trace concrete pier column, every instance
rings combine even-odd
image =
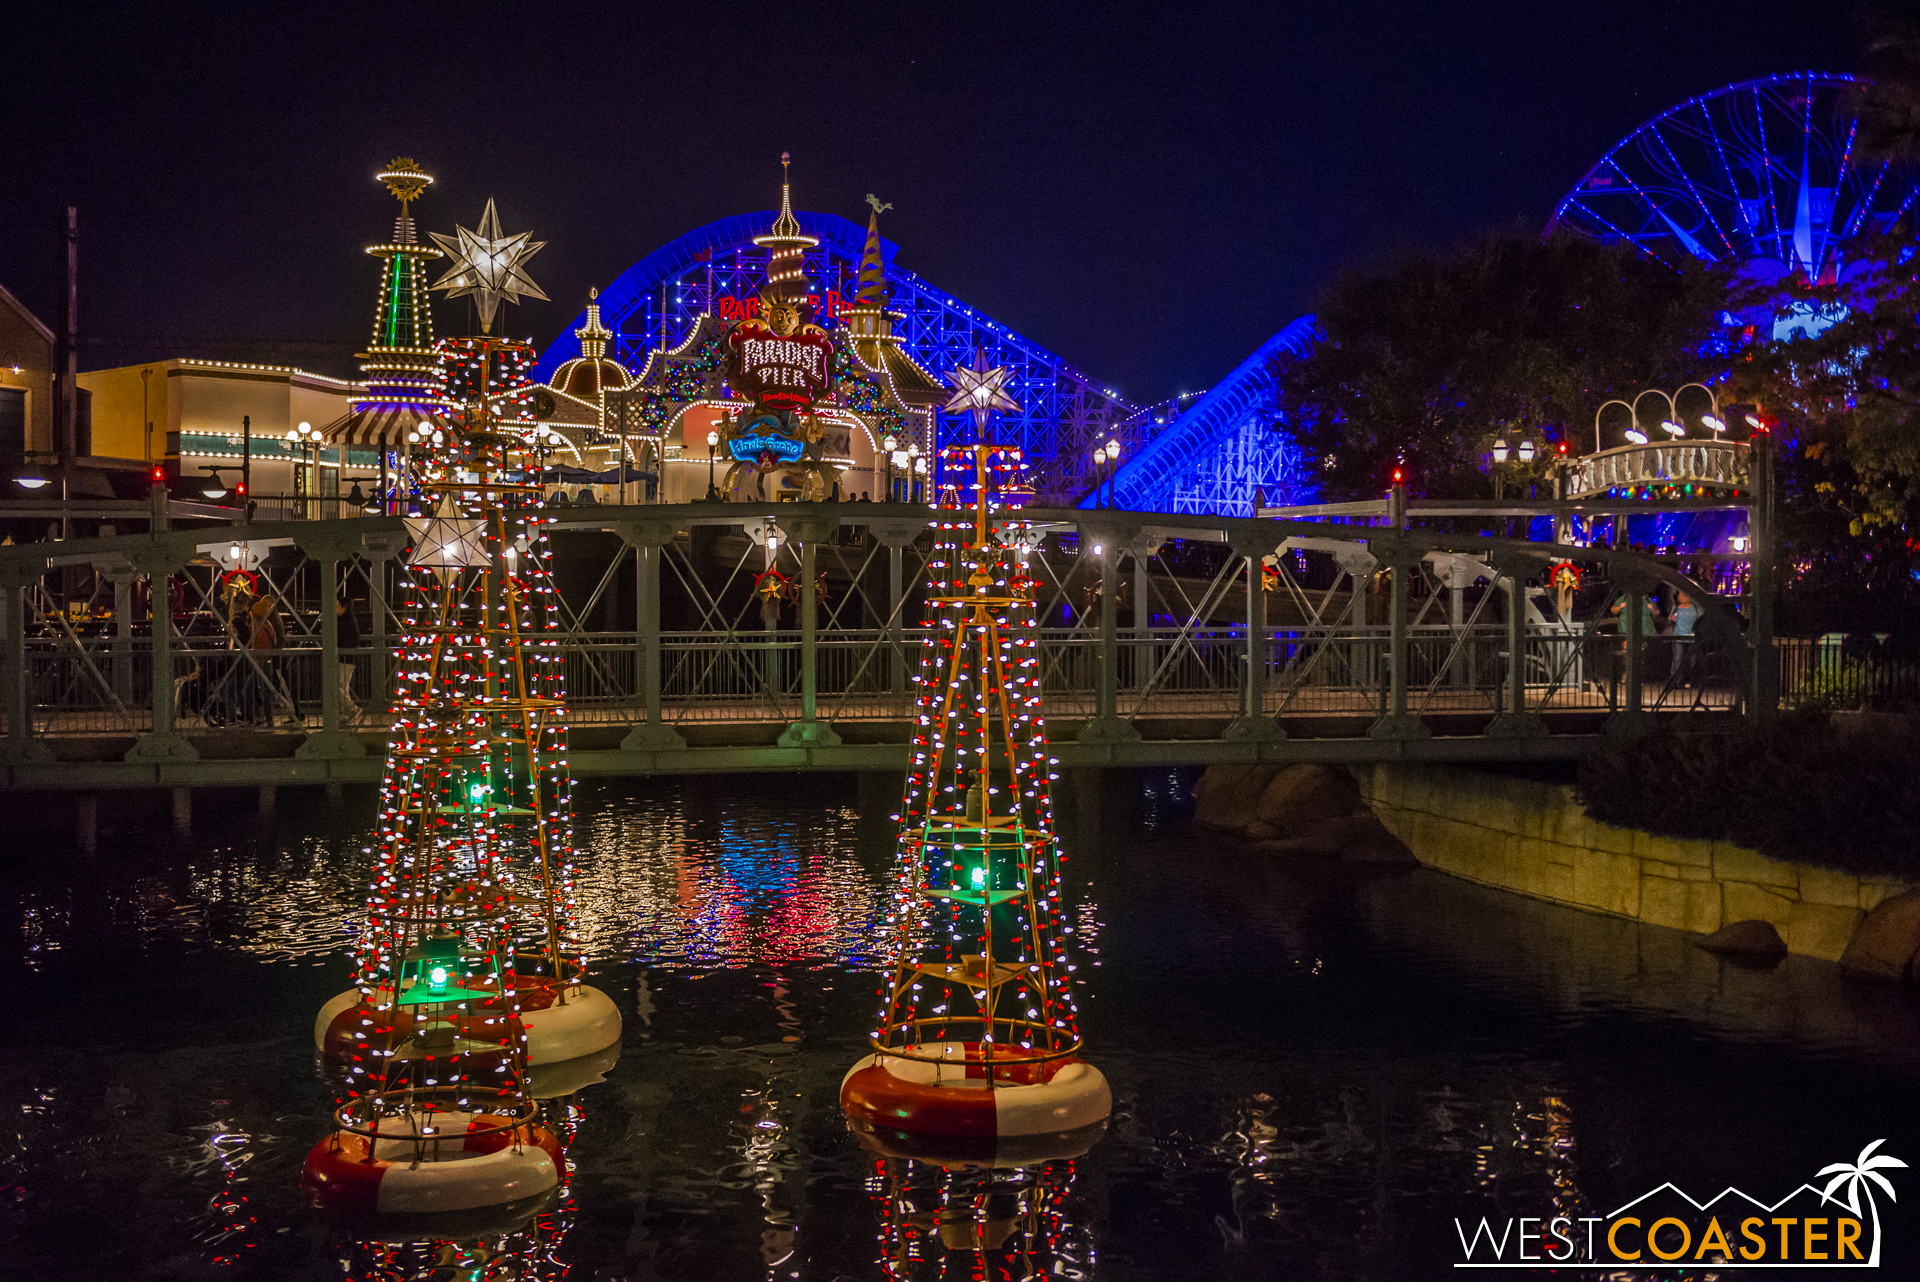
[[[271,784],[263,784],[258,787],[257,794],[257,814],[263,818],[271,817],[275,812],[277,800],[277,785]]]
[[[175,833],[184,834],[190,831],[192,815],[192,798],[191,789],[186,787],[176,787],[171,790],[172,816],[172,826]]]

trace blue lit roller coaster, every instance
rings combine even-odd
[[[1022,410],[998,419],[1002,443],[1019,446],[1036,465],[1036,490],[1058,502],[1089,489],[1092,446],[1116,436],[1131,452],[1153,425],[1111,389],[1068,365],[1063,359],[892,262],[896,246],[884,241],[891,311],[903,314],[896,328],[906,350],[926,369],[941,375],[960,364],[972,364],[975,348],[983,348],[989,363],[1011,367],[1009,389]],[[721,320],[737,318],[743,300],[756,298],[765,281],[767,250],[754,244],[776,217],[769,211],[725,218],[688,233],[648,255],[599,294],[603,320],[615,333],[609,353],[630,371],[642,368],[651,349],[678,346],[702,314],[712,310]],[[855,297],[866,229],[836,215],[795,211],[804,232],[821,243],[806,255],[806,270],[815,284],[815,318],[830,330]],[[573,328],[584,323],[584,312],[543,354],[533,376],[544,381],[562,362],[580,354]],[[971,418],[943,415],[936,418],[937,446],[970,441]]]
[[[1913,210],[1919,189],[1914,164],[1861,161],[1854,153],[1859,121],[1843,106],[1850,76],[1805,72],[1746,81],[1691,98],[1646,122],[1602,157],[1563,200],[1545,230],[1571,229],[1609,241],[1627,241],[1654,258],[1676,265],[1688,256],[1711,262],[1736,262],[1744,278],[1763,287],[1796,275],[1825,284],[1845,280],[1851,265],[1841,261],[1840,243],[1859,232],[1884,229]],[[1810,313],[1774,322],[1776,338],[1819,324]],[[1745,322],[1772,321],[1771,309],[1762,309]]]

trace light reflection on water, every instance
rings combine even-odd
[[[1920,1151],[1908,1114],[1872,1102],[1910,1094],[1916,1079],[1913,1015],[1889,995],[1839,986],[1830,967],[1798,959],[1767,975],[1729,968],[1670,933],[1558,909],[1428,874],[1362,875],[1326,865],[1273,862],[1187,830],[1184,780],[1160,772],[1063,783],[1061,798],[1090,1052],[1117,1093],[1111,1132],[1064,1177],[975,1187],[932,1168],[877,1159],[851,1142],[835,1106],[839,1077],[861,1052],[874,1007],[894,797],[844,778],[775,776],[611,784],[581,790],[581,928],[598,982],[623,1005],[626,1052],[604,1082],[557,1106],[575,1168],[563,1205],[515,1235],[433,1248],[356,1245],[297,1206],[299,1160],[324,1128],[326,1099],[309,1050],[312,1012],[346,981],[345,940],[366,884],[368,797],[337,813],[288,790],[272,827],[204,805],[202,833],[180,844],[109,824],[98,860],[36,859],[0,886],[0,954],[10,969],[15,1039],[0,1055],[0,1271],[39,1277],[336,1277],[821,1278],[969,1276],[988,1237],[1012,1244],[985,1276],[1020,1269],[1088,1278],[1446,1277],[1454,1214],[1591,1214],[1658,1183],[1786,1187],[1884,1133],[1901,1157]],[[971,1230],[935,1212],[970,1205]]]

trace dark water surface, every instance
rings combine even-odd
[[[1190,829],[1183,776],[1163,770],[1061,780],[1088,1055],[1111,1079],[1117,1103],[1109,1134],[1083,1159],[1004,1177],[993,1206],[1027,1208],[1026,1252],[981,1254],[921,1233],[944,1172],[881,1162],[852,1141],[836,1108],[838,1083],[871,1027],[893,795],[884,779],[770,776],[621,782],[581,790],[582,922],[596,982],[619,1001],[627,1022],[623,1057],[605,1080],[552,1107],[575,1169],[561,1206],[512,1239],[397,1251],[357,1242],[303,1210],[296,1181],[306,1149],[326,1131],[329,1101],[309,1041],[315,1009],[348,982],[343,933],[365,890],[372,790],[329,811],[318,794],[284,791],[278,817],[257,822],[251,794],[198,793],[195,835],[169,837],[158,800],[137,796],[102,806],[102,853],[83,859],[51,820],[20,812],[1,841],[0,957],[13,1007],[0,1057],[0,1276],[28,1278],[867,1279],[885,1277],[880,1259],[912,1244],[912,1277],[1462,1279],[1453,1217],[1602,1213],[1668,1179],[1705,1197],[1729,1185],[1776,1196],[1884,1136],[1887,1152],[1919,1162],[1917,1021],[1898,994],[1841,983],[1829,965],[1795,957],[1771,972],[1744,971],[1689,947],[1681,934],[1544,905],[1421,870],[1384,874],[1262,856]],[[1883,1207],[1887,1278],[1920,1277],[1920,1185]]]

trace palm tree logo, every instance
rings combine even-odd
[[[1891,1201],[1897,1201],[1893,1186],[1880,1171],[1886,1169],[1907,1169],[1908,1163],[1886,1155],[1875,1155],[1875,1150],[1885,1143],[1884,1138],[1873,1142],[1863,1149],[1854,1163],[1835,1163],[1822,1168],[1816,1177],[1833,1176],[1821,1193],[1822,1201],[1839,1201],[1832,1195],[1842,1184],[1846,1185],[1845,1204],[1856,1217],[1861,1213],[1861,1198],[1864,1191],[1873,1226],[1873,1244],[1871,1256],[1865,1267],[1877,1267],[1880,1260],[1880,1225],[1871,1185],[1877,1185]]]

